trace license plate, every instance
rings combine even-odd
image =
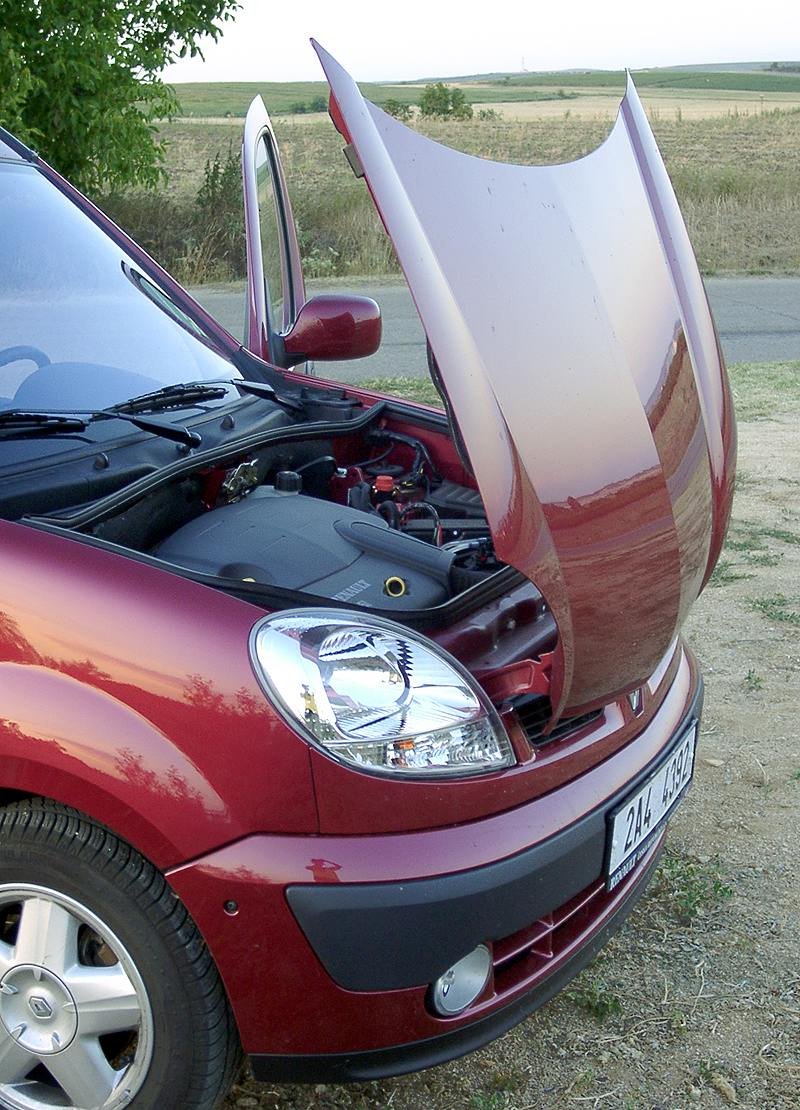
[[[685,793],[692,776],[698,724],[694,722],[683,738],[635,794],[630,797],[611,813],[609,819],[609,844],[606,869],[606,889],[611,890],[631,871],[646,853],[660,830]]]

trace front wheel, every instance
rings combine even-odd
[[[74,811],[43,801],[20,802],[0,811],[0,1105],[15,1110],[50,1110],[54,1107],[106,1110],[134,1107],[138,1110],[209,1110],[219,1104],[231,1080],[240,1052],[230,1010],[215,965],[191,918],[159,872],[128,845]]]

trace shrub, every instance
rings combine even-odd
[[[472,118],[473,112],[472,106],[468,103],[462,89],[456,88],[448,88],[442,81],[426,85],[419,102],[420,113],[424,116],[463,120]]]
[[[216,154],[206,162],[202,181],[195,198],[172,197],[151,191],[140,191],[109,195],[100,199],[101,207],[145,249],[180,280],[188,284],[230,280],[245,275],[245,245],[241,177],[238,155],[230,148],[226,155]]]
[[[381,108],[395,118],[403,121],[407,121],[411,120],[413,114],[411,105],[399,101],[393,98],[389,98],[382,103]]]
[[[443,82],[426,84],[419,102],[420,113],[424,116],[432,116],[446,118],[451,114],[451,106],[450,91]]]
[[[239,154],[231,146],[224,157],[218,152],[205,163],[203,180],[197,194],[194,216],[195,239],[208,245],[209,251],[231,278],[245,274],[245,239],[242,194],[242,181]]]
[[[471,119],[473,115],[473,110],[471,104],[467,101],[463,90],[459,88],[453,88],[449,90],[450,102],[450,117],[461,120]]]

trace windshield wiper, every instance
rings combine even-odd
[[[290,410],[302,412],[304,407],[300,401],[278,394],[272,386],[267,383],[242,379],[231,379],[229,383],[244,392],[248,392],[260,397],[268,399]]]
[[[8,410],[0,412],[0,438],[21,438],[52,434],[70,434],[79,433],[86,430],[88,422],[77,417],[43,412],[31,412],[19,410]]]
[[[186,426],[150,417],[132,415],[112,409],[97,411],[91,414],[91,420],[112,419],[125,420],[140,429],[162,437],[191,447],[200,445],[203,437],[198,433],[190,430]]]
[[[110,407],[109,411],[125,413],[156,411],[172,408],[183,408],[202,401],[224,398],[227,394],[229,385],[235,387],[241,391],[264,398],[293,411],[302,411],[303,406],[300,402],[277,393],[273,386],[265,382],[236,379],[219,378],[212,381],[200,381],[172,384],[155,391],[132,398]]]
[[[198,382],[170,384],[158,390],[134,397],[109,407],[108,412],[134,414],[140,412],[149,412],[190,406],[199,402],[223,398],[228,394],[227,386]]]
[[[75,415],[48,411],[12,410],[0,411],[0,438],[30,438],[49,435],[73,434],[85,431],[90,423],[99,420],[119,419],[132,424],[142,430],[191,447],[199,445],[202,441],[201,436],[182,425],[168,422],[150,417],[135,416],[110,409],[104,410],[79,410]]]

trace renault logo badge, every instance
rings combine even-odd
[[[642,688],[639,687],[627,695],[630,706],[633,713],[636,716],[640,715],[643,709],[643,703]]]
[[[53,1016],[53,1010],[48,1000],[41,996],[35,995],[29,998],[29,1006],[34,1015],[40,1019],[47,1019]]]

